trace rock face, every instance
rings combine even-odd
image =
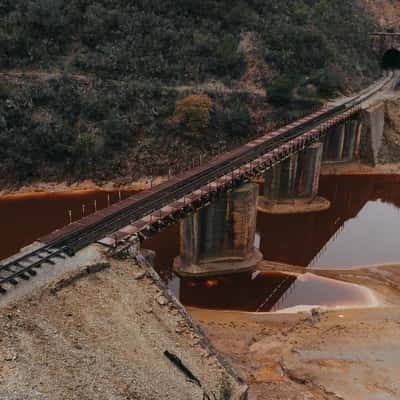
[[[387,28],[389,27],[398,28],[400,27],[400,9],[398,5],[397,1],[389,0],[363,0],[362,3],[375,15],[377,20],[382,27]]]
[[[395,100],[387,101],[385,104],[385,129],[384,129],[382,146],[379,153],[379,163],[394,162],[398,162],[400,159],[400,99]]]
[[[375,166],[381,164],[398,162],[400,159],[400,98],[388,99],[372,106],[362,112],[360,117],[361,135],[361,140],[359,153],[361,161]]]

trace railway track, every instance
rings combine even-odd
[[[248,144],[224,154],[205,165],[194,169],[156,187],[152,190],[142,192],[110,207],[82,219],[50,234],[40,239],[43,245],[18,257],[0,264],[0,293],[6,293],[8,288],[16,285],[23,280],[27,280],[36,275],[36,270],[45,264],[55,264],[56,258],[66,258],[81,249],[111,233],[160,209],[239,168],[267,153],[317,127],[326,121],[350,110],[355,110],[361,104],[393,82],[396,77],[395,73],[390,73],[370,90],[357,96],[342,104],[324,109],[303,119],[301,123],[295,123],[291,124],[279,134],[254,146]]]

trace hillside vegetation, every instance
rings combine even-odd
[[[349,0],[252,0],[248,1],[228,0],[4,0],[0,4],[0,170],[2,183],[23,182],[35,179],[53,180],[90,178],[101,180],[123,177],[130,179],[145,175],[166,173],[170,167],[182,169],[200,155],[204,157],[244,141],[261,130],[313,107],[323,99],[344,91],[358,89],[379,75],[378,63],[370,51],[369,31],[374,30],[374,24],[364,9]],[[266,97],[252,91],[244,80],[253,61],[243,42],[243,34],[249,31],[267,73],[258,78],[267,93]]]

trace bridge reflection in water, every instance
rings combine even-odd
[[[347,266],[368,263],[398,262],[400,258],[400,236],[397,231],[400,224],[400,176],[361,176],[321,177],[319,193],[331,201],[331,208],[323,212],[299,215],[275,216],[259,213],[257,217],[261,251],[266,259],[303,266]],[[157,268],[161,276],[186,304],[219,308],[228,307],[244,310],[264,311],[307,302],[318,303],[318,299],[326,304],[332,300],[325,296],[331,291],[338,298],[338,287],[320,292],[325,286],[320,282],[315,282],[309,277],[296,280],[286,275],[259,275],[247,274],[217,279],[218,291],[211,281],[201,280],[195,285],[188,279],[179,280],[172,272],[173,259],[179,254],[179,226],[175,225],[144,243],[144,247],[155,250]],[[85,204],[85,214],[93,213],[95,205],[99,209],[107,206],[108,200],[112,203],[128,196],[128,192],[77,192],[67,193],[0,197],[0,210],[1,232],[0,258],[9,256],[21,247],[30,243],[36,238],[66,224],[68,220],[68,210],[72,210],[72,218],[80,218],[82,211],[82,205]]]
[[[270,215],[258,213],[258,231],[261,239],[260,247],[265,259],[308,267],[361,265],[364,260],[368,263],[400,262],[400,236],[389,232],[400,225],[400,176],[373,176],[361,175],[340,177],[330,176],[321,176],[320,194],[330,200],[332,205],[329,210],[316,213],[292,215]],[[175,276],[171,269],[174,257],[179,254],[179,226],[173,226],[144,243],[144,247],[157,251],[156,262],[158,271],[163,278],[186,305],[216,309],[230,309],[246,311],[272,311],[301,304],[318,305],[318,304],[331,305],[365,304],[365,292],[358,287],[329,281],[306,274],[299,279],[285,274],[242,274],[211,279],[181,279]],[[372,216],[363,212],[371,209]],[[378,224],[381,217],[383,224]]]
[[[345,306],[369,304],[370,299],[367,291],[360,286],[335,281],[310,274],[306,274],[298,278],[291,275],[279,273],[268,273],[254,272],[212,278],[192,279],[184,279],[180,281],[179,292],[175,286],[175,292],[185,305],[198,308],[245,311],[250,312],[272,312],[300,305],[306,305]]]
[[[258,228],[261,239],[260,247],[265,259],[303,266],[318,267],[349,266],[400,261],[400,236],[398,242],[393,242],[388,230],[399,226],[400,218],[398,211],[400,207],[400,176],[375,176],[359,175],[361,176],[321,177],[320,194],[331,201],[331,208],[325,212],[298,215],[278,216],[259,214],[258,219]],[[341,246],[337,248],[335,252],[329,251],[339,236],[344,235],[349,228],[347,241],[341,240]],[[369,208],[373,209],[371,214],[361,212]],[[348,226],[354,223],[359,219],[358,225]]]

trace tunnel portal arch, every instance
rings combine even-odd
[[[400,69],[400,50],[399,50],[395,48],[392,48],[388,50],[383,54],[381,62],[382,62],[382,67],[385,69]]]

